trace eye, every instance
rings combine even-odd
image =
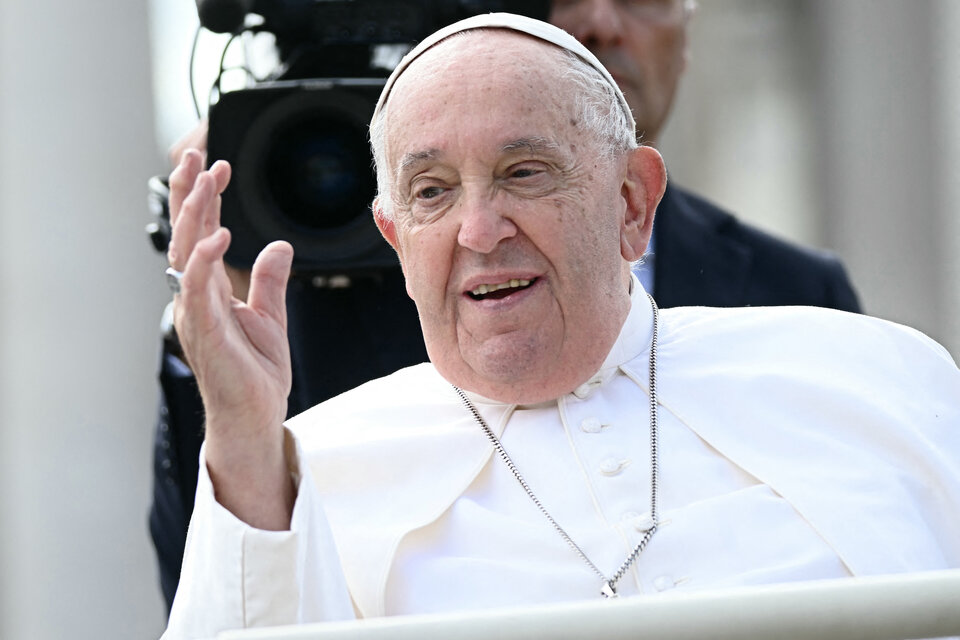
[[[557,186],[557,172],[554,166],[546,162],[526,160],[512,164],[505,168],[499,181],[502,187],[518,196],[533,197],[540,197],[551,193]]]
[[[425,176],[414,180],[411,189],[408,202],[409,211],[414,221],[421,225],[437,220],[450,205],[456,188],[456,184],[450,184],[444,180],[433,177]]]
[[[532,177],[540,172],[532,167],[524,166],[512,169],[510,173],[510,177],[515,178],[525,178]]]
[[[524,161],[510,165],[506,170],[504,175],[507,179],[516,180],[528,180],[539,176],[543,176],[549,171],[549,166],[540,162],[532,161]]]
[[[438,186],[428,186],[416,192],[416,197],[419,199],[427,200],[435,198],[441,195],[444,191],[444,189]]]

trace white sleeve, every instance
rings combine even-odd
[[[163,640],[210,638],[223,630],[347,619],[354,618],[354,612],[330,529],[307,464],[303,464],[302,452],[294,436],[286,430],[287,448],[297,482],[297,495],[289,531],[266,531],[253,528],[240,520],[217,502],[206,466],[204,448],[200,454],[200,469],[195,505],[188,532],[180,580]]]

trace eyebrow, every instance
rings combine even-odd
[[[439,153],[438,149],[429,149],[423,151],[408,153],[403,156],[398,167],[397,173],[401,174],[418,165],[436,158]]]
[[[514,153],[518,151],[526,151],[531,153],[554,152],[560,148],[556,142],[550,139],[539,136],[521,138],[508,142],[501,147],[501,151],[505,153]]]
[[[396,170],[394,178],[397,184],[402,183],[410,174],[415,172],[419,166],[431,163],[440,155],[439,149],[428,149],[422,151],[407,153],[403,155]]]
[[[530,136],[516,139],[508,142],[501,146],[500,151],[505,154],[511,154],[523,151],[534,154],[541,153],[555,153],[560,149],[560,145],[548,138],[540,136]],[[432,148],[420,151],[407,153],[400,160],[396,173],[398,179],[423,164],[430,163],[440,156],[440,149]]]

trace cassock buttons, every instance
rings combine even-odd
[[[648,512],[641,514],[634,512],[627,512],[622,517],[622,521],[627,525],[633,528],[638,532],[644,533],[653,527],[653,520],[651,514]]]
[[[622,472],[623,469],[630,464],[630,459],[619,459],[610,457],[604,460],[600,463],[599,468],[600,473],[606,476],[615,476]]]
[[[608,426],[595,417],[588,417],[583,420],[580,425],[581,431],[592,434],[601,432],[604,428]]]
[[[663,591],[671,589],[676,586],[676,582],[669,576],[663,575],[654,579],[653,584],[654,588],[658,591]]]
[[[585,399],[597,388],[603,384],[603,378],[599,373],[590,378],[590,379],[573,390],[573,395],[580,399]]]

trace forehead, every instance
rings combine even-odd
[[[411,152],[410,144],[430,148],[432,139],[469,138],[494,143],[519,137],[570,135],[565,129],[573,125],[574,102],[562,74],[562,54],[559,48],[523,34],[502,30],[477,30],[463,33],[442,42],[419,57],[397,81],[386,108],[386,137],[388,156]]]
[[[515,31],[493,28],[485,28],[459,32],[435,45],[418,56],[397,79],[389,102],[393,104],[404,91],[422,89],[423,85],[441,81],[449,83],[461,83],[476,79],[500,77],[531,81],[540,77],[554,75],[560,61],[561,48],[534,37]]]

